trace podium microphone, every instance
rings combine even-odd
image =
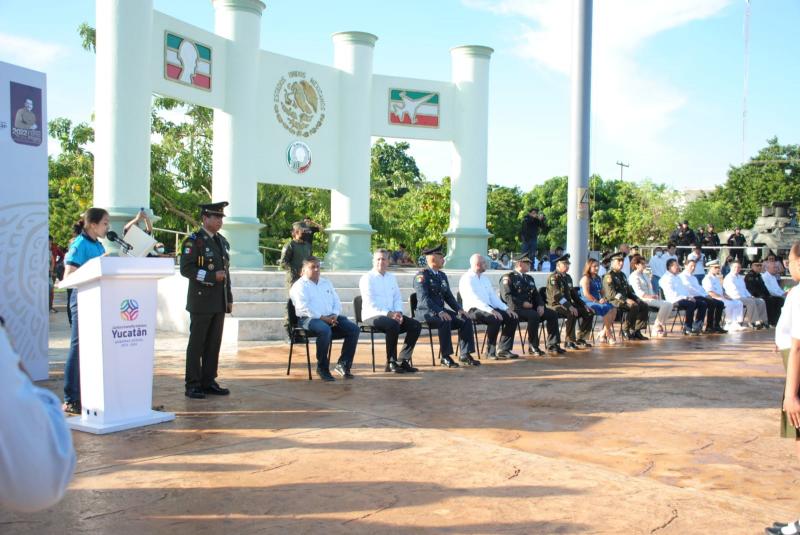
[[[119,245],[123,251],[126,254],[133,249],[133,246],[118,236],[118,235],[114,230],[107,232],[106,237],[109,240]]]

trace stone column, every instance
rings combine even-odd
[[[334,67],[340,70],[339,102],[340,124],[340,163],[338,187],[331,192],[331,225],[326,231],[329,235],[329,245],[325,266],[330,269],[365,269],[371,267],[370,247],[373,230],[369,224],[371,135],[369,107],[371,100],[373,66],[373,51],[377,36],[362,32],[341,32],[333,35],[334,51]]]
[[[106,0],[96,2],[96,42],[94,184],[93,205],[108,210],[113,228],[121,235],[122,227],[143,207],[149,210],[150,194],[150,160],[151,66],[152,0]]]
[[[212,0],[215,11],[215,33],[231,41],[227,49],[226,64],[215,68],[224,68],[226,72],[227,88],[224,109],[214,111],[213,169],[212,202],[226,201],[230,202],[222,231],[231,244],[231,266],[241,268],[263,268],[263,258],[258,248],[260,223],[257,218],[257,177],[254,154],[258,153],[257,107],[258,97],[257,92],[259,73],[261,15],[266,6],[259,0]]]
[[[473,253],[487,254],[487,239],[490,235],[486,227],[487,176],[488,116],[488,97],[489,63],[493,49],[483,46],[461,46],[451,49],[452,81],[456,85],[454,113],[456,125],[453,143],[453,166],[451,176],[450,226],[445,235],[447,239],[447,259],[449,268],[464,269],[469,267],[469,258]]]

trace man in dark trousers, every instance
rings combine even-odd
[[[558,316],[553,310],[546,308],[532,276],[528,274],[531,267],[531,260],[526,254],[516,259],[514,270],[501,277],[500,284],[500,297],[507,304],[509,309],[517,314],[521,321],[527,321],[528,349],[528,355],[542,356],[546,354],[539,348],[539,327],[540,321],[546,321],[547,337],[546,348],[548,352],[559,354],[566,352],[560,347],[558,321]]]
[[[715,230],[714,225],[708,223],[707,229],[702,240],[702,244],[704,247],[703,251],[707,258],[711,260],[717,259],[719,255],[719,249],[715,248],[720,246],[720,241],[718,233]],[[713,249],[705,249],[705,247],[716,247]]]
[[[729,247],[729,256],[738,260],[741,264],[744,260],[744,247],[746,244],[746,240],[745,236],[741,234],[741,227],[736,227],[733,234],[728,237],[727,244]]]
[[[745,275],[744,279],[747,290],[755,297],[763,299],[766,305],[768,319],[768,323],[773,326],[777,325],[785,299],[771,294],[768,289],[762,277],[762,262],[756,261],[751,264],[751,271]]]
[[[544,230],[545,226],[544,215],[540,214],[538,208],[532,208],[523,218],[521,226],[520,236],[521,242],[521,254],[526,254],[531,258],[537,255],[537,246],[539,233]]]
[[[640,332],[648,327],[649,305],[640,299],[635,293],[622,270],[625,253],[619,252],[610,255],[610,270],[603,278],[603,295],[607,301],[620,310],[627,312],[626,324],[621,331],[621,338],[631,340],[649,340]]]
[[[444,264],[444,258],[440,246],[422,251],[427,263],[428,268],[418,272],[414,279],[413,287],[418,299],[418,305],[415,311],[415,319],[425,322],[438,331],[440,346],[440,365],[450,368],[456,368],[460,365],[452,360],[453,349],[451,337],[452,327],[458,328],[459,345],[459,359],[464,365],[480,366],[480,361],[473,359],[471,353],[475,352],[473,329],[472,323],[451,292],[448,279],[445,273],[440,271]]]
[[[591,335],[593,312],[587,308],[576,294],[571,277],[568,273],[570,262],[570,254],[565,254],[555,260],[555,272],[548,277],[547,288],[547,306],[553,310],[565,319],[566,340],[565,347],[572,350],[592,347],[590,343],[585,340]],[[576,323],[580,317],[580,322],[578,336],[576,340]]]
[[[671,235],[669,241],[674,243],[678,246],[677,251],[677,255],[680,262],[682,263],[684,258],[690,251],[693,245],[697,244],[697,238],[694,232],[691,228],[689,228],[688,220],[684,220]]]
[[[201,211],[202,227],[184,241],[181,248],[180,273],[189,279],[186,310],[190,313],[190,332],[186,355],[185,394],[189,398],[202,399],[209,395],[229,395],[229,390],[220,386],[216,381],[220,346],[222,337],[225,314],[232,311],[232,296],[229,269],[229,242],[219,234],[225,215],[223,210],[229,202],[220,202],[200,205]]]

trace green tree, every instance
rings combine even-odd
[[[566,245],[567,206],[568,179],[564,176],[550,178],[542,184],[536,186],[530,191],[524,195],[522,204],[523,210],[529,208],[538,208],[544,214],[547,226],[547,231],[540,235],[538,243],[539,252]],[[517,213],[520,222],[524,213]]]
[[[512,188],[503,186],[488,185],[486,227],[493,236],[489,240],[489,248],[496,248],[502,252],[507,251],[513,252],[519,250],[519,233],[521,226],[521,219],[525,212],[523,205],[523,198],[521,190],[516,187]]]

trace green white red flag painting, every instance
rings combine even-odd
[[[389,122],[393,124],[437,128],[439,124],[439,93],[404,89],[390,89],[389,102]]]
[[[164,53],[165,71],[166,78],[181,83],[208,90],[211,90],[211,66],[212,56],[210,47],[172,33],[166,32]]]

